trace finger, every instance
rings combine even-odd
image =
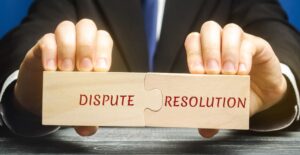
[[[94,58],[94,71],[103,72],[109,71],[109,70],[111,66],[112,59],[113,41],[109,33],[105,31],[101,30],[97,32],[96,45],[96,50]]]
[[[241,43],[242,36],[243,32],[241,28],[235,24],[229,24],[225,26],[222,33],[222,73],[225,74],[236,74],[238,70],[239,60],[239,55]]]
[[[185,47],[187,56],[187,60],[188,66],[190,73],[195,74],[202,74],[204,73],[204,69],[203,64],[201,52],[200,38],[200,34],[196,32],[193,32],[188,35],[185,41]]]
[[[42,56],[42,62],[44,70],[49,71],[53,71],[57,70],[57,47],[55,37],[55,35],[51,33],[45,35],[40,39],[39,44],[39,48],[41,52]]]
[[[83,126],[79,127],[76,127],[74,128],[77,133],[81,136],[91,136],[95,134],[98,130],[98,127],[92,126]]]
[[[58,60],[58,66],[59,70],[64,71],[73,71],[75,67],[74,63],[75,61],[76,41],[75,26],[72,22],[68,21],[65,21],[58,25],[55,32],[57,46]]]
[[[95,24],[92,20],[86,19],[82,19],[84,20],[79,21],[76,26],[76,65],[78,70],[81,71],[89,71],[93,70],[93,61],[92,63],[94,53],[95,53],[96,48],[95,46],[96,40],[97,28]]]
[[[267,41],[263,39],[249,34],[245,34],[244,37],[252,43],[255,47],[255,51],[253,54],[252,62],[251,75],[254,75],[255,78],[251,79],[259,86],[261,87],[259,88],[266,91],[270,90],[274,90],[272,91],[281,93],[282,89],[286,89],[286,82],[284,77],[280,69],[280,63],[271,46]],[[273,96],[276,96],[275,93],[273,93],[272,97]],[[264,95],[266,94],[262,94],[260,95]]]
[[[216,22],[210,21],[205,23],[204,23],[201,29],[200,37],[201,45],[201,49],[204,63],[205,71],[208,74],[219,74],[220,72],[220,61],[221,41],[221,28]]]
[[[265,63],[270,62],[275,62],[273,63],[278,64],[278,61],[272,61],[271,59],[275,57],[276,58],[277,58],[270,44],[265,40],[259,37],[258,37],[245,33],[244,38],[248,40],[254,45],[256,49],[254,53],[253,52],[253,57],[256,59],[253,59],[253,65]],[[270,63],[271,66],[275,64]],[[276,68],[274,65],[272,68]]]
[[[199,134],[203,137],[206,138],[211,138],[216,135],[219,131],[220,130],[212,129],[198,129]]]
[[[241,44],[240,51],[239,65],[238,70],[238,74],[241,75],[248,75],[250,73],[252,65],[252,58],[254,54],[256,49],[253,43],[250,41],[246,39],[244,39]]]

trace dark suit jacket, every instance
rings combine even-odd
[[[38,0],[33,5],[27,18],[23,21],[21,25],[10,33],[1,41],[0,48],[0,87],[9,74],[18,69],[20,64],[26,53],[45,33],[53,33],[58,23],[64,20],[70,20],[76,22],[83,18],[89,18],[95,21],[99,29],[107,30],[112,36],[114,41],[113,60],[111,71],[148,72],[148,64],[146,39],[145,35],[142,10],[140,0]],[[188,33],[195,31],[199,31],[202,24],[209,20],[214,20],[223,26],[229,23],[235,23],[241,26],[248,33],[259,36],[267,40],[271,44],[275,51],[281,62],[287,64],[293,71],[298,80],[300,77],[300,45],[300,39],[295,29],[288,24],[285,14],[279,4],[276,0],[167,0],[166,3],[161,35],[157,48],[154,65],[154,70],[158,72],[188,72],[185,50],[183,44]]]

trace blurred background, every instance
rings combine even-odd
[[[28,9],[33,0],[0,0],[0,7],[1,5],[0,12],[0,38],[1,38],[9,31],[20,23],[22,19],[26,16]],[[290,22],[299,30],[300,30],[300,0],[279,0],[283,7],[286,11],[289,17]]]

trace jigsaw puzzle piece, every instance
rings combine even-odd
[[[161,90],[163,97],[163,107],[158,111],[145,110],[145,118],[146,126],[167,127],[179,127],[202,128],[227,129],[249,129],[249,114],[250,92],[250,80],[249,76],[207,75],[177,74],[146,73],[145,87],[147,90],[156,89]]]
[[[144,111],[147,108],[155,111],[161,108],[162,100],[162,96],[159,90],[148,91],[144,89],[145,73],[111,73],[65,72],[44,72],[43,91],[43,125],[88,126],[145,126]]]

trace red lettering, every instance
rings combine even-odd
[[[198,102],[200,102],[199,106],[201,107],[205,107],[206,106],[202,104],[202,102],[203,98],[201,97],[200,96],[200,101]]]
[[[220,99],[222,99],[222,97],[216,97],[217,103],[217,107],[219,107]]]
[[[105,102],[109,101],[109,95],[103,95],[102,105],[104,106],[105,104]]]
[[[134,106],[134,104],[130,102],[134,102],[133,101],[132,97],[133,99],[134,95],[129,95],[128,98],[128,106]]]
[[[209,106],[208,102],[209,104],[209,98],[207,96],[207,107],[213,107],[214,99],[214,98],[213,96]]]
[[[194,96],[192,96],[189,100],[189,104],[191,107],[195,107],[196,106],[198,102],[198,98]],[[192,105],[192,102],[194,98],[194,105]]]
[[[98,95],[95,95],[94,98],[94,105],[100,105],[100,97],[102,96]]]
[[[181,105],[182,107],[186,107],[188,103],[187,104],[188,97],[187,96],[183,96],[182,99]]]
[[[171,108],[172,106],[170,102],[171,102],[172,98],[171,96],[166,96],[165,99],[165,105],[167,108],[168,104]]]
[[[91,95],[89,95],[89,105],[92,105],[92,100],[93,96]]]
[[[243,102],[241,98],[238,98],[238,109],[240,106],[241,105],[244,109],[246,105],[246,99],[245,97]]]
[[[233,97],[229,97],[227,101],[227,105],[229,108],[233,108],[236,105],[236,99]],[[230,103],[230,101],[234,101]],[[232,105],[231,103],[233,103]],[[230,104],[231,104],[231,105]]]
[[[118,95],[115,96],[116,98],[115,102],[113,102],[114,95],[113,97],[113,95],[111,95],[111,105],[113,106],[117,106],[118,104]]]
[[[246,108],[247,98],[231,97],[213,97],[193,96],[165,96],[165,107],[192,107],[215,108]],[[84,105],[97,106],[101,105],[106,106],[104,105],[111,106],[135,106],[134,101],[134,99],[135,95],[114,95],[108,94],[110,95],[94,94],[80,94],[79,97],[79,105]]]
[[[124,106],[124,98],[128,95],[120,95],[120,96],[122,100],[121,101],[121,105]]]
[[[178,96],[174,96],[174,105],[173,103],[174,107],[179,107],[178,100],[180,97]]]
[[[226,99],[227,98],[223,97],[223,108],[225,108],[225,103]]]
[[[80,94],[79,97],[79,105],[83,105],[96,106],[102,105],[104,106],[109,104],[111,106],[134,106],[134,99],[135,95],[110,95],[92,94]]]
[[[79,103],[81,105],[85,105],[87,103],[88,99],[86,95],[80,94],[80,98]]]

